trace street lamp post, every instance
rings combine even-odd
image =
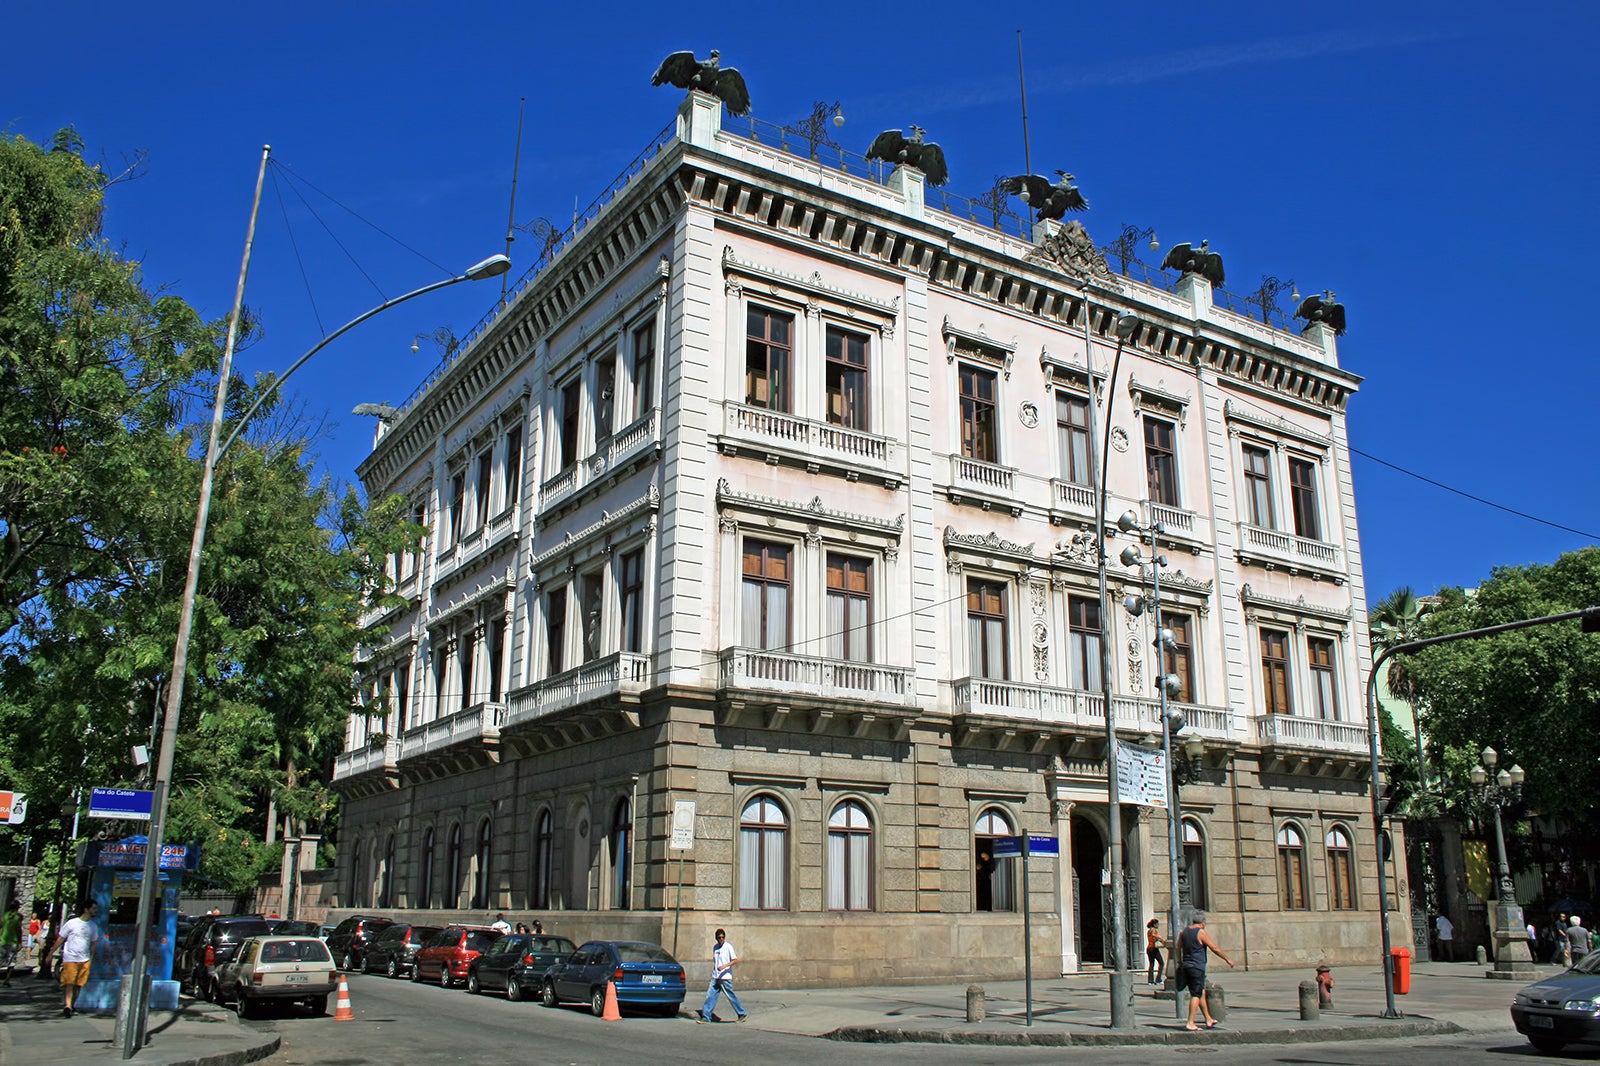
[[[1169,918],[1170,955],[1176,954],[1181,915],[1179,856],[1181,815],[1174,759],[1174,741],[1185,725],[1182,713],[1168,708],[1169,696],[1176,696],[1181,690],[1181,679],[1166,672],[1167,652],[1175,646],[1175,635],[1163,626],[1160,583],[1161,569],[1168,564],[1166,557],[1159,552],[1158,536],[1165,532],[1160,522],[1153,522],[1146,528],[1139,527],[1137,514],[1130,510],[1120,517],[1117,524],[1120,530],[1148,540],[1151,546],[1152,591],[1149,597],[1128,595],[1123,604],[1130,615],[1137,617],[1147,610],[1152,610],[1156,636],[1153,645],[1157,656],[1154,671],[1162,730],[1161,745],[1167,771],[1170,905]],[[1176,983],[1177,958],[1169,958],[1168,971],[1174,991],[1175,1017],[1184,1017],[1184,1004]],[[1141,553],[1137,545],[1128,545],[1119,556],[1123,565],[1142,569]]]
[[[131,1058],[144,1043],[148,1012],[148,943],[153,922],[153,904],[159,883],[160,857],[164,841],[165,824],[202,553],[207,529],[215,469],[223,453],[237,438],[251,417],[299,367],[334,340],[358,324],[398,304],[449,285],[499,276],[510,270],[510,258],[500,254],[481,261],[459,275],[412,290],[361,314],[319,341],[264,390],[224,440],[222,436],[233,357],[265,171],[270,152],[269,145],[263,151],[236,294],[220,366],[210,434],[202,468],[200,491],[165,706],[153,795],[128,992],[121,999],[116,1031],[121,1039],[122,1058]]]
[[[1098,425],[1094,383],[1093,339],[1095,310],[1087,282],[1083,288],[1085,347],[1085,377],[1089,399],[1087,405],[1089,446],[1099,452],[1090,456],[1091,468],[1098,472],[1093,489],[1095,504],[1094,546],[1099,596],[1101,684],[1106,733],[1108,868],[1111,880],[1113,944],[1109,981],[1111,1026],[1115,1029],[1130,1029],[1135,1024],[1132,981],[1128,968],[1127,925],[1120,787],[1117,777],[1117,745],[1112,674],[1114,666],[1111,645],[1105,631],[1112,615],[1108,588],[1106,540],[1106,487],[1112,403],[1120,360],[1125,343],[1139,327],[1139,319],[1131,314],[1118,315],[1115,322],[1116,350],[1105,391],[1106,423],[1103,440]]]
[[[1496,771],[1500,758],[1494,748],[1486,746],[1480,755],[1480,764],[1470,769],[1469,778],[1486,804],[1493,808],[1495,833],[1498,852],[1498,881],[1493,934],[1495,943],[1494,966],[1485,976],[1498,979],[1529,979],[1533,972],[1531,951],[1528,945],[1523,913],[1515,898],[1515,890],[1508,862],[1502,816],[1502,808],[1520,800],[1525,773],[1519,765]]]

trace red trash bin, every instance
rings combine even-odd
[[[1411,969],[1411,954],[1407,948],[1393,948],[1391,952],[1392,962],[1394,991],[1398,994],[1407,994],[1409,990]]]

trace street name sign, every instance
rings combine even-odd
[[[151,791],[97,787],[92,790],[88,816],[99,818],[137,820],[150,820],[154,796]]]

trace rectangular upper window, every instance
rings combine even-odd
[[[1334,641],[1326,638],[1310,637],[1307,642],[1309,666],[1311,671],[1312,689],[1311,696],[1315,703],[1316,717],[1333,721],[1339,718],[1336,667]]]
[[[1262,629],[1260,633],[1261,657],[1264,705],[1266,712],[1272,714],[1292,714],[1292,690],[1290,682],[1289,634],[1283,631]]]
[[[639,654],[643,649],[643,551],[636,550],[622,555],[620,561],[619,582],[621,638],[621,651]]]
[[[1296,532],[1298,536],[1313,540],[1322,540],[1322,534],[1317,485],[1317,465],[1311,461],[1291,457],[1289,461],[1291,497]]]
[[[642,418],[654,405],[655,329],[653,322],[637,329],[633,332],[633,357],[632,370],[633,404],[632,414],[634,419]]]
[[[1175,507],[1179,505],[1175,448],[1175,428],[1172,422],[1145,415],[1144,428],[1148,497],[1154,503]]]
[[[1175,699],[1192,703],[1198,701],[1195,690],[1193,652],[1193,618],[1186,614],[1162,611],[1161,626],[1172,633],[1174,643],[1166,651],[1165,672],[1177,677],[1181,686]]]
[[[510,509],[515,508],[519,501],[521,471],[523,458],[522,449],[522,425],[518,424],[510,429],[507,436],[503,481],[504,489],[503,508]]]
[[[1078,485],[1092,485],[1090,469],[1088,419],[1088,397],[1058,391],[1056,395],[1060,475],[1063,481]]]
[[[994,372],[964,363],[959,368],[961,453],[965,457],[991,463],[998,463],[996,376]]]
[[[868,400],[868,337],[829,325],[826,332],[826,384],[827,422],[863,432],[869,429]]]
[[[872,570],[870,560],[829,552],[826,559],[827,595],[825,626],[825,644],[829,658],[862,662],[872,662],[871,626],[872,622]]]
[[[748,539],[744,544],[742,570],[742,645],[767,650],[786,650],[790,644],[790,586],[792,549],[788,545]]]
[[[1247,518],[1250,524],[1268,529],[1275,528],[1271,479],[1271,454],[1265,449],[1245,444],[1242,450],[1245,482]]]
[[[971,670],[974,676],[1003,680],[1008,678],[1006,589],[1002,583],[977,579],[969,579],[967,589]]]
[[[565,470],[575,465],[578,457],[579,433],[579,413],[581,398],[581,380],[575,377],[562,385],[560,389],[559,428],[559,455],[560,469]]]
[[[747,313],[747,333],[745,375],[745,402],[749,405],[786,413],[793,410],[790,381],[794,316],[751,306]]]
[[[1081,596],[1069,596],[1069,648],[1071,679],[1071,687],[1086,691],[1102,691],[1101,613],[1099,597]]]

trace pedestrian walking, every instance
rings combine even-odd
[[[1591,948],[1591,936],[1589,930],[1583,927],[1581,917],[1575,914],[1569,918],[1569,926],[1566,932],[1566,939],[1568,944],[1571,963],[1575,964],[1588,954]]]
[[[1197,1009],[1204,1013],[1207,1029],[1218,1028],[1218,1023],[1211,1014],[1206,995],[1208,949],[1217,953],[1231,968],[1235,965],[1210,936],[1205,928],[1207,917],[1204,911],[1195,911],[1191,917],[1190,925],[1180,933],[1177,951],[1181,965],[1181,986],[1188,989],[1190,996],[1187,1018],[1186,1029],[1192,1031],[1200,1029],[1196,1024]]]
[[[46,954],[53,955],[59,950],[61,959],[59,982],[63,992],[63,1017],[70,1018],[74,1015],[76,998],[88,979],[94,950],[100,933],[94,922],[99,906],[91,900],[76,917],[65,922]]]
[[[1159,930],[1159,918],[1151,918],[1147,924],[1146,947],[1148,967],[1147,972],[1147,984],[1151,986],[1160,986],[1164,979],[1165,967],[1161,949],[1162,942]]]
[[[8,988],[11,984],[11,977],[17,954],[21,948],[23,933],[23,925],[19,902],[13,898],[7,904],[4,911],[0,916],[0,967],[3,967],[3,976],[0,980]]]
[[[39,945],[39,937],[41,929],[41,925],[38,913],[33,913],[27,924],[25,940],[25,956],[31,959]]]
[[[1435,928],[1440,957],[1445,961],[1453,961],[1453,939],[1454,929],[1453,924],[1447,916],[1441,913],[1435,918]]]
[[[712,974],[705,1002],[701,1011],[696,1017],[696,1022],[708,1022],[714,1020],[714,1011],[720,996],[725,994],[736,1013],[739,1022],[745,1021],[748,1016],[733,988],[733,967],[740,959],[733,946],[727,940],[725,930],[718,928],[715,933],[715,941],[712,953]]]

